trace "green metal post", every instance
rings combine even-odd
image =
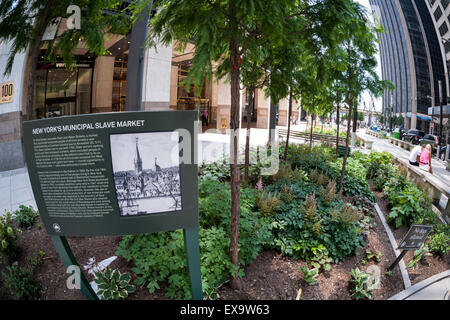
[[[65,267],[67,268],[72,265],[79,266],[71,250],[66,237],[60,236],[50,236],[55,248],[59,255]],[[80,279],[81,291],[85,297],[89,300],[98,300],[97,296],[91,287],[90,284],[83,274],[80,268]]]
[[[188,229],[183,229],[185,249],[186,251],[188,266],[190,280],[191,286],[192,298],[195,300],[203,300],[202,286],[201,277],[200,256],[199,243],[199,233],[198,228],[192,228]]]

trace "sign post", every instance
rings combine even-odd
[[[397,250],[402,250],[401,254],[397,258],[387,270],[388,271],[392,271],[395,267],[401,260],[407,252],[409,250],[416,250],[420,248],[424,243],[426,239],[430,233],[433,227],[426,225],[412,225],[411,227],[401,242]]]
[[[167,111],[163,112],[129,112],[70,116],[24,122],[24,140],[27,165],[34,196],[44,226],[65,266],[78,265],[65,236],[107,236],[150,233],[183,229],[193,299],[202,300],[202,294],[198,226],[198,172],[195,153],[197,141],[197,111]],[[87,299],[97,298],[85,277],[81,273],[81,290]]]

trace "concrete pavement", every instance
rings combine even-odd
[[[2,172],[0,172],[0,215],[4,214],[8,211],[12,212],[18,209],[20,205],[31,206],[35,209],[37,209],[34,199],[27,170],[25,167],[19,169]]]
[[[400,160],[406,163],[409,163],[409,158],[410,152],[406,150],[392,144],[387,139],[381,139],[365,134],[365,130],[357,132],[358,136],[365,139],[374,141],[372,148],[373,150],[378,152],[385,151],[391,154],[396,157]],[[439,179],[442,183],[446,185],[446,190],[450,190],[450,171],[447,172],[445,162],[434,158],[432,160],[433,174],[423,171],[424,175],[433,176]]]

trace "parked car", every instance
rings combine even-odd
[[[435,135],[427,134],[421,139],[420,140],[420,144],[423,145],[430,144],[432,147],[432,153],[436,155],[438,144],[439,146],[439,137]],[[446,145],[442,146],[441,146],[440,150],[439,159],[444,160],[445,160],[445,158],[447,147]]]
[[[437,147],[439,144],[439,140],[438,136],[430,134],[425,134],[419,141],[421,145],[428,144],[432,145],[433,151],[438,148]]]
[[[402,135],[402,140],[409,142],[413,144],[419,144],[419,140],[425,136],[425,133],[421,130],[415,129],[411,129]]]

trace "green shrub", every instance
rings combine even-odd
[[[362,162],[367,165],[367,177],[368,179],[372,179],[380,175],[380,174],[385,168],[389,166],[393,159],[391,154],[387,152],[373,152],[371,153],[370,153],[367,160]]]
[[[203,162],[199,167],[199,175],[201,180],[211,180],[224,181],[230,179],[230,167],[225,160],[221,161],[217,161],[209,163],[207,163]]]
[[[120,243],[116,253],[129,261],[133,261],[135,266],[132,270],[138,277],[134,283],[140,286],[146,286],[151,293],[160,288],[160,282],[167,281],[166,295],[170,298],[185,299],[191,298],[190,286],[182,230],[166,232],[144,235],[125,236]],[[229,257],[229,250],[230,238],[229,234],[231,203],[231,197],[229,184],[211,180],[199,180],[199,212],[200,224],[199,235],[202,281],[203,291],[206,296],[215,297],[218,287],[228,280],[231,272],[235,271]],[[255,197],[253,189],[241,189],[241,211],[239,241],[239,262],[241,267],[251,262],[261,251],[271,236],[269,222],[254,210]],[[239,276],[243,275],[242,270],[239,270]]]
[[[3,280],[5,287],[9,289],[11,293],[19,300],[24,299],[29,299],[37,297],[40,289],[40,284],[33,279],[33,274],[36,267],[42,263],[42,260],[46,252],[41,251],[40,250],[35,257],[31,258],[26,267],[20,267],[17,261],[12,264],[12,265],[6,267],[7,273],[2,272]]]
[[[314,195],[320,193],[324,188],[304,181],[291,184],[293,197],[292,201],[288,203],[282,202],[280,208],[273,217],[272,226],[273,239],[270,246],[286,255],[309,260],[314,257],[314,250],[320,246],[325,247],[333,261],[343,260],[347,256],[355,253],[357,248],[365,244],[359,219],[349,221],[343,201],[337,197],[332,201]],[[265,188],[271,192],[279,192],[285,185],[275,184]],[[361,218],[360,213],[356,217]]]
[[[443,256],[444,255],[449,251],[450,251],[450,236],[445,233],[445,232],[441,231],[436,233],[435,233],[430,236],[429,239],[428,245],[430,252]]]
[[[19,226],[25,228],[30,229],[33,225],[36,220],[37,215],[38,217],[38,212],[34,210],[32,206],[28,206],[20,205],[18,210],[16,210],[13,214],[14,219],[18,222]]]
[[[112,270],[108,267],[102,272],[94,272],[95,279],[94,280],[98,286],[98,290],[97,295],[99,295],[102,300],[115,300],[127,298],[130,292],[131,293],[135,291],[135,287],[129,284],[131,277],[129,273],[120,273],[120,271],[116,269]]]
[[[18,250],[17,246],[17,242],[21,233],[21,229],[16,229],[12,224],[12,216],[10,212],[6,212],[5,216],[0,216],[0,255],[4,258],[9,260],[13,259],[17,256]]]
[[[425,218],[433,216],[430,199],[425,195],[423,191],[414,185],[410,184],[398,194],[389,193],[390,205],[392,208],[386,218],[387,222],[394,222],[396,228],[406,225],[409,226],[415,223],[422,223]]]

